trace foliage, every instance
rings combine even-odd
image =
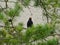
[[[31,0],[21,0],[22,5],[26,7],[27,6],[29,6]]]
[[[34,0],[35,2],[35,4],[33,5],[37,6],[41,6],[41,8],[42,8],[44,13],[47,18],[51,18],[53,20],[51,24],[47,23],[48,24],[40,25],[42,24],[35,26],[31,26],[33,27],[25,29],[24,30],[23,25],[24,24],[20,23],[16,26],[13,25],[13,19],[17,16],[19,16],[19,14],[22,10],[22,6],[23,4],[23,6],[29,6],[30,2],[30,0],[22,0],[22,4],[21,6],[21,4],[17,3],[16,3],[14,8],[12,9],[7,9],[6,12],[0,12],[0,20],[3,21],[4,25],[2,29],[0,29],[0,45],[5,45],[3,44],[10,45],[24,45],[22,44],[28,45],[32,45],[33,42],[40,40],[40,41],[45,40],[46,42],[39,43],[38,45],[59,45],[57,44],[58,40],[54,39],[46,41],[45,38],[46,38],[51,35],[54,35],[55,31],[55,24],[54,26],[55,22],[55,21],[59,16],[58,17],[55,10],[58,6],[59,9],[60,6],[58,2],[60,1],[58,0]],[[51,9],[54,8],[53,11],[53,13],[49,12],[47,12]],[[25,31],[25,32],[22,31],[26,30]],[[52,8],[51,7],[52,5]],[[6,17],[5,18],[5,16],[6,16]]]
[[[37,45],[58,45],[58,40],[54,38],[52,39],[51,39],[45,42],[38,43]]]
[[[3,13],[0,13],[0,19],[1,21],[4,17]]]
[[[47,23],[48,22],[50,22],[48,20],[51,19],[51,21],[55,21],[57,20],[55,19],[60,19],[59,17],[60,17],[59,15],[58,17],[57,10],[56,12],[57,8],[60,8],[59,4],[60,5],[59,1],[60,2],[59,0],[34,0],[35,2],[35,4],[34,5],[38,7],[39,5],[43,10],[43,15],[45,15],[47,19]],[[52,11],[51,12],[51,10],[52,10]]]
[[[18,16],[22,9],[22,6],[20,4],[16,3],[14,9],[11,9],[6,11],[6,15],[7,15],[12,18],[15,16]]]
[[[24,5],[23,3],[24,6],[28,6],[30,1],[31,0],[24,0]]]
[[[6,43],[7,44],[15,45],[19,44],[18,45],[27,43],[25,44],[27,45],[32,44],[32,42],[34,42],[38,40],[43,40],[49,36],[53,34],[53,33],[50,32],[55,31],[54,29],[53,31],[53,26],[49,24],[41,25],[34,26],[30,28],[27,28],[25,32],[25,33],[20,32],[23,31],[23,25],[21,24],[19,24],[13,28],[9,27],[10,28],[7,27],[5,27],[5,28],[1,29],[0,33],[1,31],[0,36],[1,34],[0,38],[2,38],[2,40],[0,40],[0,41],[2,44]],[[7,28],[8,28],[8,30],[6,29]],[[44,44],[45,44],[45,43],[44,42]],[[41,45],[42,45],[42,44],[41,43]],[[2,43],[2,42],[3,42],[3,43]]]
[[[52,39],[47,41],[47,45],[58,45],[58,40],[54,38]]]
[[[44,39],[49,36],[53,34],[54,29],[52,28],[54,27],[48,24],[44,24],[46,25],[39,25],[35,27],[29,28],[28,28],[26,32],[26,37],[25,35],[26,39],[26,40],[30,41],[28,40],[34,41],[35,40]],[[53,33],[50,33],[52,32],[53,32]]]

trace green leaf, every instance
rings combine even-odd
[[[7,10],[6,15],[10,16],[12,18],[16,16],[19,16],[20,11],[22,10],[22,6],[20,4],[16,3],[14,9]]]
[[[22,32],[23,26],[23,25],[24,24],[20,23],[16,26],[15,30],[16,28],[16,31],[20,32],[21,30]]]
[[[0,13],[0,20],[3,20],[4,18],[4,17],[3,13]]]
[[[36,26],[35,30],[36,30],[34,35],[35,35],[34,39],[35,37],[35,41],[37,39],[43,39],[49,36],[50,34],[51,36],[51,32],[54,31],[53,28],[54,27],[48,24],[44,24],[46,25],[40,25]]]
[[[33,0],[35,1],[34,6],[39,6],[40,4],[40,0]]]
[[[58,45],[58,40],[54,38],[49,40],[48,39],[47,44],[50,45]]]
[[[23,4],[24,6],[28,6],[30,2],[30,0],[23,0]]]

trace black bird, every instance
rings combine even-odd
[[[33,23],[32,18],[30,17],[27,23],[27,27],[32,27]]]

